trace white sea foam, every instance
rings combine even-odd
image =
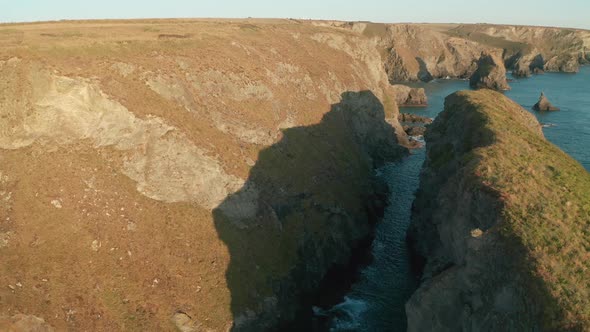
[[[358,330],[361,326],[362,319],[361,318],[364,312],[367,311],[368,304],[362,300],[349,297],[345,297],[345,301],[333,307],[329,312],[334,318],[330,331],[351,331]]]

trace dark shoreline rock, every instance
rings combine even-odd
[[[559,108],[554,106],[548,99],[543,92],[542,92],[538,101],[533,107],[534,110],[539,111],[558,111],[561,109]]]

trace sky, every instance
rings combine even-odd
[[[573,27],[590,29],[590,0],[400,0],[241,0],[104,0],[96,1],[74,0],[0,0],[0,22],[25,22],[47,20],[115,18],[198,18],[206,17],[237,18],[249,17],[278,18],[329,19],[353,21],[359,20],[391,23],[404,22],[463,23],[487,23]]]

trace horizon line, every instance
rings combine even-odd
[[[505,26],[528,27],[581,30],[586,31],[590,31],[590,29],[577,27],[541,25],[502,23],[480,22],[475,23],[461,22],[413,22],[409,21],[405,22],[386,22],[380,21],[358,20],[329,19],[323,18],[306,18],[284,17],[135,17],[131,18],[73,18],[55,19],[32,21],[0,21],[0,26],[11,25],[24,25],[73,22],[82,23],[96,21],[94,22],[117,21],[155,21],[178,20],[190,20],[194,21],[199,20],[269,20],[314,21],[319,22],[323,21],[332,22],[357,23],[367,23],[391,25],[402,24],[437,24],[460,25],[486,25]]]

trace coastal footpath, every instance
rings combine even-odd
[[[422,284],[407,303],[408,331],[566,331],[590,331],[590,285],[588,281],[590,246],[590,175],[580,164],[544,138],[539,124],[533,115],[503,95],[489,90],[458,92],[447,97],[444,110],[426,132],[427,156],[421,176],[421,183],[413,207],[412,222],[408,237],[421,268]]]

